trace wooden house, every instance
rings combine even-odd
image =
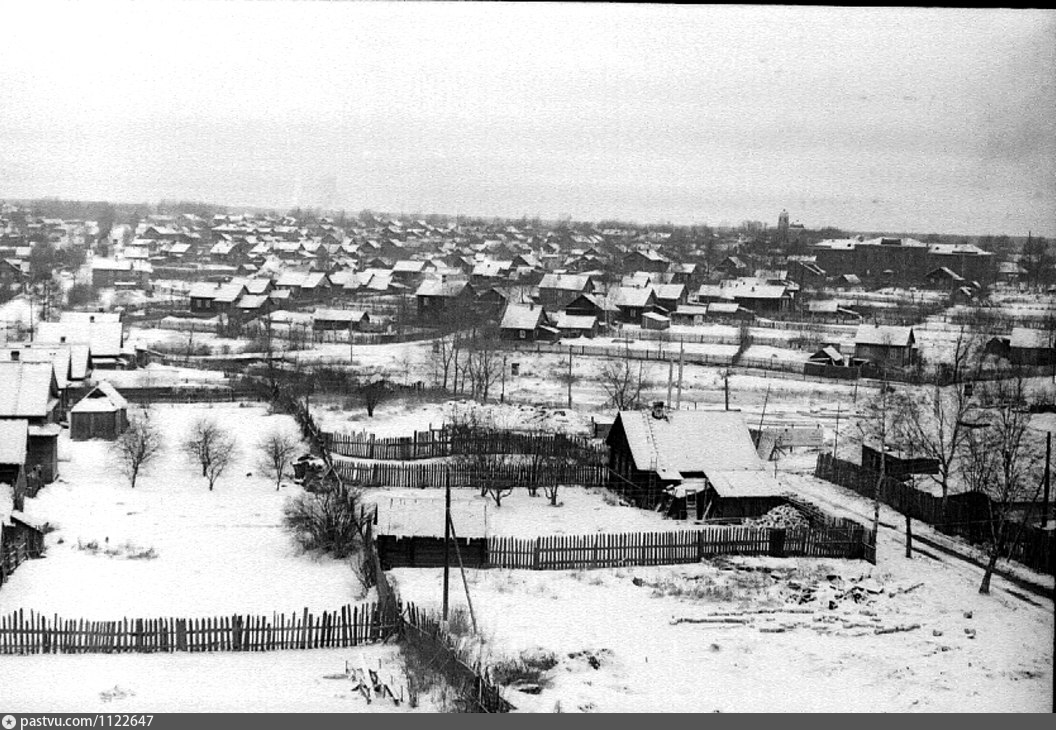
[[[666,272],[672,263],[670,260],[653,250],[637,250],[627,253],[622,260],[622,269],[625,271],[644,271],[656,273]]]
[[[609,449],[610,489],[627,497],[643,508],[652,509],[662,506],[674,515],[688,514],[691,519],[754,517],[761,515],[784,502],[781,486],[766,469],[757,452],[742,413],[735,411],[668,411],[661,402],[650,410],[620,411],[606,439]]]
[[[93,439],[116,440],[128,426],[127,408],[128,404],[125,398],[108,382],[102,381],[88,392],[70,411],[70,439],[76,441]]]
[[[587,275],[573,274],[546,274],[541,279],[538,285],[538,297],[541,304],[552,311],[565,308],[583,295],[593,294],[597,288],[593,278]]]
[[[510,302],[507,306],[503,314],[500,324],[500,338],[508,340],[527,341],[546,340],[550,341],[558,339],[559,333],[552,323],[550,318],[543,307],[534,303],[522,304]]]
[[[1056,364],[1056,344],[1051,330],[1020,327],[1014,327],[1008,342],[1009,359],[1013,365],[1037,365],[1046,366]]]
[[[58,475],[58,452],[57,443],[61,428],[58,423],[60,416],[60,396],[52,363],[0,362],[0,420],[24,420],[28,425],[27,476],[36,476],[45,483],[51,483]]]
[[[418,314],[419,318],[425,321],[434,321],[448,314],[465,310],[472,305],[476,298],[475,288],[465,280],[445,280],[433,279],[424,281],[415,292]]]
[[[597,318],[592,315],[572,315],[566,312],[559,312],[553,315],[553,325],[558,331],[561,338],[573,338],[580,337],[593,338],[597,336],[599,327]]]
[[[313,313],[312,320],[313,329],[317,331],[362,331],[370,322],[369,314],[365,311],[348,309],[327,309],[319,308]]]
[[[28,453],[28,421],[24,419],[0,419],[0,485],[7,485],[11,487],[16,495],[24,491],[26,484],[26,464]]]
[[[855,338],[855,359],[865,361],[880,367],[890,367],[901,368],[910,367],[916,363],[918,356],[913,329],[908,327],[868,324],[861,324],[858,329]]]
[[[618,311],[619,320],[624,323],[631,324],[642,324],[642,315],[656,305],[656,296],[652,288],[618,287],[610,295],[610,299]]]

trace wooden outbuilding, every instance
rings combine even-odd
[[[116,440],[128,425],[127,402],[110,383],[103,381],[88,392],[70,411],[70,439],[76,441],[95,439]]]

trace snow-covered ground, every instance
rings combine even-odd
[[[481,404],[466,400],[449,400],[441,402],[411,396],[383,402],[370,418],[362,407],[346,410],[347,403],[318,399],[319,407],[313,409],[313,415],[324,428],[346,433],[369,433],[379,437],[410,437],[417,431],[439,428],[455,420],[473,419],[503,429],[571,433],[589,433],[591,419],[581,412],[564,408],[543,408],[527,404]]]
[[[1051,608],[1036,608],[1002,596],[979,596],[972,583],[926,559],[904,560],[889,553],[877,568],[863,562],[757,558],[726,561],[757,570],[722,569],[719,564],[584,571],[467,571],[472,603],[486,640],[481,652],[493,662],[529,654],[552,653],[557,664],[543,675],[545,687],[537,696],[508,690],[510,701],[525,712],[707,712],[1048,711],[1051,701]],[[441,598],[442,570],[398,569],[393,572],[402,598],[436,607]],[[460,580],[452,588],[453,606],[467,605]],[[846,593],[859,583],[871,590],[857,590],[861,603]],[[742,623],[720,621],[731,613]],[[799,603],[810,590],[815,599]],[[909,629],[877,634],[877,629]]]
[[[391,700],[376,699],[369,704],[348,679],[331,677],[344,674],[347,661],[357,667],[361,661],[395,686],[405,686],[396,646],[367,646],[354,648],[252,653],[105,654],[0,656],[3,711],[17,713],[93,712],[112,713],[204,712],[325,712],[384,713],[412,711],[406,702],[396,708]],[[418,711],[436,711],[429,696],[422,697]]]
[[[256,469],[256,441],[274,427],[297,433],[292,417],[268,414],[262,406],[216,405],[155,405],[153,419],[162,427],[166,450],[158,463],[132,489],[109,461],[106,441],[70,442],[65,431],[60,440],[60,479],[26,502],[26,513],[36,521],[57,527],[47,538],[46,558],[23,563],[0,592],[0,614],[21,608],[71,618],[98,619],[217,616],[238,613],[264,614],[332,610],[365,597],[348,564],[328,558],[318,558],[301,553],[281,525],[283,503],[301,488],[290,485],[279,490]],[[191,423],[199,417],[212,417],[238,439],[235,459],[212,491],[178,446]],[[152,558],[128,558],[150,548],[157,554]],[[86,549],[94,541],[99,550]]]
[[[452,513],[457,535],[470,536],[460,528],[460,516],[474,526],[480,523],[480,515],[486,515],[487,535],[528,538],[553,535],[583,535],[601,532],[610,533],[648,531],[667,531],[692,527],[687,524],[673,522],[654,512],[623,505],[607,490],[577,487],[561,487],[558,493],[558,506],[551,506],[541,489],[536,497],[531,497],[525,489],[517,489],[497,507],[489,497],[481,497],[478,491],[469,489],[452,489]],[[365,490],[364,499],[379,506],[379,526],[389,525],[390,515],[405,515],[410,512],[423,514],[423,520],[410,520],[405,517],[399,520],[405,527],[411,523],[438,527],[442,536],[444,505],[444,491],[437,489],[386,488]]]

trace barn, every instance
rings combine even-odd
[[[110,383],[103,381],[85,395],[70,411],[70,440],[79,441],[93,439],[115,440],[128,427],[127,402]]]

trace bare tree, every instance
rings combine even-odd
[[[969,430],[965,421],[973,406],[969,385],[975,387],[971,381],[963,382],[973,363],[978,366],[978,342],[966,337],[963,327],[955,345],[951,367],[952,385],[943,388],[937,384],[929,390],[910,393],[904,392],[896,396],[893,439],[899,445],[921,456],[935,460],[938,466],[937,473],[928,475],[940,487],[942,497],[941,510],[945,519],[950,484],[958,466],[958,459]]]
[[[466,371],[470,378],[471,392],[474,399],[485,402],[492,388],[499,379],[502,369],[502,357],[498,347],[498,335],[492,328],[483,328],[475,331],[467,349]]]
[[[896,432],[896,416],[894,390],[884,378],[880,384],[879,392],[864,404],[858,422],[858,427],[864,443],[871,441],[876,444],[879,455],[879,468],[874,488],[874,511],[872,524],[873,534],[878,535],[881,490],[886,478],[887,454]]]
[[[130,416],[128,427],[112,444],[111,453],[119,469],[129,480],[131,488],[135,488],[137,479],[141,472],[150,466],[162,452],[164,447],[161,433],[151,418],[151,411],[145,408],[141,415]]]
[[[292,460],[303,448],[299,438],[293,434],[283,430],[275,429],[263,437],[258,443],[258,468],[269,478],[274,480],[278,492],[284,478],[288,472]]]
[[[600,368],[599,381],[608,398],[609,403],[617,410],[628,410],[637,408],[640,402],[642,386],[640,371],[636,374],[628,355],[621,359],[615,360],[607,360]]]
[[[434,385],[447,390],[456,352],[456,339],[454,335],[445,335],[433,341],[431,359],[434,376]]]
[[[991,578],[998,560],[1009,553],[1021,539],[1031,507],[1038,503],[1042,484],[1043,449],[1039,432],[1030,429],[1029,398],[1026,391],[1025,380],[1020,372],[1010,372],[1008,377],[987,382],[979,391],[979,410],[973,414],[973,423],[962,449],[967,484],[988,495],[990,504],[989,537],[987,544],[988,561],[979,590],[983,594],[989,594]]]
[[[367,412],[368,417],[373,417],[375,409],[383,402],[388,395],[388,388],[386,382],[381,377],[372,377],[367,382],[362,384],[358,387],[358,391],[363,404]]]
[[[207,479],[210,491],[212,491],[216,482],[232,461],[236,444],[234,436],[226,431],[210,418],[200,418],[192,426],[183,443],[184,450],[193,461],[201,466],[202,476]]]

